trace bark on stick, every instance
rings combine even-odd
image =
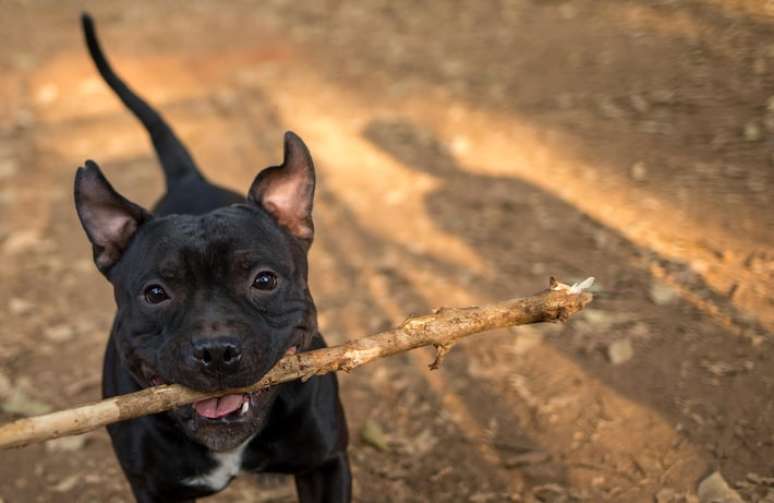
[[[459,339],[477,333],[505,327],[543,322],[565,321],[573,314],[583,309],[592,299],[592,295],[582,291],[591,281],[569,287],[551,278],[549,289],[532,296],[488,305],[462,308],[441,308],[431,314],[409,318],[399,327],[337,346],[306,352],[284,357],[257,383],[248,387],[217,392],[200,392],[178,385],[163,385],[73,408],[35,417],[22,419],[0,426],[0,448],[19,447],[63,436],[83,433],[112,423],[161,412],[208,398],[235,393],[247,393],[277,384],[297,379],[306,380],[314,376],[342,370],[349,371],[374,360],[423,346],[435,345],[438,354],[430,369],[437,369],[444,356]]]

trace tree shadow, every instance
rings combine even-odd
[[[771,201],[767,195],[774,183],[774,171],[769,169],[772,135],[764,135],[757,141],[744,141],[741,131],[750,120],[759,125],[765,118],[759,111],[771,93],[771,64],[766,48],[774,44],[771,16],[740,15],[722,2],[651,2],[639,0],[586,0],[509,2],[486,0],[452,10],[443,4],[424,4],[421,9],[399,2],[383,8],[365,8],[357,18],[359,29],[352,29],[349,9],[332,9],[323,16],[295,3],[282,8],[289,20],[312,16],[315,28],[307,33],[308,41],[319,54],[318,72],[371,100],[400,102],[402,97],[441,96],[496,116],[514,117],[560,139],[549,146],[564,149],[605,176],[622,176],[627,181],[631,167],[641,161],[647,168],[647,176],[636,182],[638,189],[673,203],[693,221],[717,224],[732,235],[741,229],[753,240],[770,246],[774,220],[761,221]],[[333,31],[338,34],[333,43],[316,43]]]
[[[770,357],[755,346],[767,345],[766,332],[734,309],[727,299],[715,295],[686,265],[671,261],[646,248],[640,247],[564,202],[534,186],[514,178],[482,175],[464,169],[429,130],[401,120],[371,121],[363,131],[363,136],[406,167],[437,177],[440,186],[425,197],[426,210],[439,228],[468,244],[493,273],[467,284],[452,274],[450,280],[477,289],[481,298],[505,298],[519,292],[532,291],[549,273],[571,282],[594,274],[599,286],[591,316],[581,315],[551,339],[556,348],[610,388],[666,418],[671,425],[682,424],[683,435],[705,451],[707,460],[719,464],[735,477],[768,464],[774,452],[770,444],[760,445],[760,438],[771,438],[773,408],[760,409],[760,400],[745,389],[774,380],[774,367],[768,364]],[[677,292],[661,288],[671,296],[667,300],[654,294],[653,265],[682,276],[702,298],[720,304],[725,312],[733,313],[730,319],[719,318],[702,302],[689,302]],[[462,359],[451,358],[448,367],[474,391],[465,394],[472,410],[480,410],[475,395],[487,396],[487,388],[477,385]],[[633,359],[621,365],[611,365],[604,353],[613,341],[628,338],[636,349]],[[481,338],[476,349],[499,343],[496,339]],[[756,361],[749,360],[740,345],[753,349]],[[736,431],[733,435],[718,435],[718,431]],[[748,431],[739,426],[755,423]]]
[[[480,383],[469,383],[471,388],[461,389],[457,382],[459,370],[451,366],[431,375],[426,365],[433,359],[429,353],[399,355],[357,370],[357,376],[343,378],[347,409],[354,429],[350,432],[360,446],[352,455],[363,464],[358,468],[361,487],[396,476],[399,489],[409,492],[387,496],[385,501],[426,500],[432,493],[434,501],[455,501],[478,492],[492,492],[504,497],[525,484],[532,485],[565,481],[565,470],[560,461],[547,459],[534,470],[510,471],[502,466],[510,451],[523,452],[541,451],[541,446],[517,428],[506,428],[504,433],[490,434],[487,429],[493,417],[508,425],[519,424],[511,407]],[[317,252],[313,252],[312,282],[326,335],[335,343],[343,342],[343,335],[375,331],[399,324],[408,314],[429,312],[433,307],[415,285],[412,275],[418,269],[452,278],[457,268],[453,264],[409,250],[401,244],[382,238],[362,225],[352,211],[330,190],[322,184],[317,195]],[[358,429],[367,419],[379,422],[398,439],[398,449],[385,453],[371,453],[362,450],[362,440],[358,440]],[[467,394],[476,396],[475,403],[468,403]],[[374,462],[388,467],[374,471]],[[460,355],[450,357],[451,361],[465,358]],[[328,284],[334,278],[335,285]]]

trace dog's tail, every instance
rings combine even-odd
[[[178,180],[191,176],[202,177],[192,157],[177,137],[172,129],[152,107],[130,89],[122,79],[114,72],[102,51],[96,35],[94,23],[89,13],[82,13],[81,18],[83,31],[89,52],[99,72],[105,81],[123,102],[143,124],[149,134],[164,172],[168,191]]]

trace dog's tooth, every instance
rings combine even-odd
[[[240,413],[241,415],[246,414],[249,409],[249,400],[245,400],[242,405]]]

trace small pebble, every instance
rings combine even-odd
[[[715,472],[700,482],[697,491],[700,503],[744,503],[739,494],[731,488],[719,472]]]
[[[630,172],[633,179],[637,181],[644,181],[647,176],[647,167],[644,162],[640,161],[635,163],[631,168]]]
[[[660,282],[654,282],[651,287],[649,294],[650,297],[653,302],[658,305],[665,305],[670,304],[676,301],[678,297],[677,292],[670,286]]]
[[[42,105],[46,105],[51,103],[56,100],[59,95],[59,90],[57,86],[53,83],[49,83],[39,88],[37,92],[35,97],[38,104]]]
[[[762,129],[758,123],[754,121],[751,121],[744,126],[743,132],[743,136],[746,141],[751,142],[756,142],[761,140],[763,136],[763,132]]]
[[[614,365],[620,365],[632,359],[634,355],[634,350],[630,340],[628,338],[615,341],[608,346],[607,353],[609,361]]]
[[[5,253],[12,254],[29,251],[39,246],[42,240],[37,232],[33,230],[27,230],[9,234],[6,238],[3,244],[3,250]]]
[[[676,491],[672,489],[668,488],[664,488],[659,491],[655,496],[656,503],[674,503],[678,500],[678,495]]]
[[[46,328],[44,331],[44,336],[48,339],[54,342],[64,342],[69,340],[73,338],[74,332],[71,326],[65,325],[58,325]]]
[[[31,311],[35,307],[33,303],[20,298],[13,298],[9,301],[8,308],[11,313],[15,315],[22,315]]]
[[[638,112],[643,113],[647,113],[650,109],[650,104],[643,96],[634,94],[630,97],[630,101],[633,108]]]

